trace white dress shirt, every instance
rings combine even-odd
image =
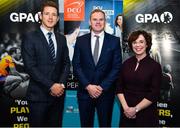
[[[104,38],[104,31],[103,31],[99,34],[95,34],[92,30],[91,35],[91,46],[92,56],[94,53],[95,45],[97,37],[95,37],[95,35],[99,36],[99,48],[98,59],[98,61],[101,53],[101,52],[103,44]]]
[[[57,44],[55,36],[54,31],[50,31],[46,30],[41,24],[40,28],[42,31],[44,35],[45,36],[48,43],[49,45],[49,42],[48,35],[49,37],[48,32],[52,32],[51,38],[52,38],[54,44],[55,52],[55,57],[57,54]]]

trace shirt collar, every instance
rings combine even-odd
[[[148,53],[145,57],[138,61],[139,60],[135,57],[137,56],[134,56],[135,61],[141,63],[145,61],[149,58],[149,54]]]
[[[50,31],[46,30],[41,24],[40,28],[45,36],[47,36],[48,31],[49,32],[52,32],[52,35],[54,35],[54,30]]]
[[[91,37],[94,37],[96,35],[100,37],[100,38],[104,36],[105,32],[104,34],[104,31],[100,32],[102,33],[96,34],[92,31],[91,33]]]

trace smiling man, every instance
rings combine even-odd
[[[59,20],[58,11],[58,7],[55,2],[50,1],[46,1],[42,6],[41,15],[40,13],[41,24],[40,28],[37,30],[27,34],[23,40],[22,49],[22,55],[26,71],[30,76],[30,81],[29,86],[27,92],[27,99],[29,103],[30,111],[30,126],[43,127],[43,126],[54,127],[58,127],[62,126],[62,117],[64,105],[64,86],[66,82],[69,73],[70,59],[69,61],[68,50],[66,40],[64,36],[54,31],[54,27]]]
[[[78,37],[76,42],[73,60],[73,66],[75,75],[79,81],[79,86],[77,96],[78,94],[78,102],[80,114],[81,126],[84,127],[93,127],[95,110],[96,108],[100,127],[110,127],[111,125],[112,112],[115,93],[114,91],[115,87],[115,81],[118,75],[120,69],[121,61],[121,57],[120,52],[121,54],[119,38],[111,35],[105,32],[104,30],[106,22],[105,14],[101,9],[96,9],[91,12],[90,17],[90,21],[89,21],[91,33]]]

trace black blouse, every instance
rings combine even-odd
[[[157,101],[159,97],[161,81],[162,76],[162,72],[160,64],[155,61],[147,55],[147,56],[142,59],[139,63],[139,65],[137,69],[135,70],[137,62],[138,62],[135,56],[132,57],[126,60],[123,64],[121,72],[118,80],[117,93],[123,93],[128,104],[128,105],[133,106],[140,102],[143,98],[145,98],[153,102]]]

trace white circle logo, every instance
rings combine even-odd
[[[162,22],[166,24],[171,22],[173,18],[172,14],[169,12],[165,12],[161,14],[160,18]]]

